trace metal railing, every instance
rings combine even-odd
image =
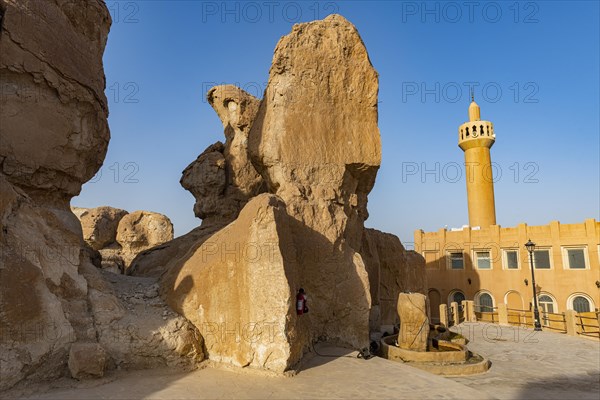
[[[564,313],[555,313],[541,312],[541,323],[543,328],[551,329],[563,333],[567,333],[567,326],[566,317]]]
[[[600,310],[596,309],[595,311],[579,313],[573,311],[569,311],[561,313],[555,313],[547,312],[542,309],[540,312],[540,321],[543,330],[553,331],[559,333],[574,335],[578,335],[600,339]],[[503,306],[501,311],[498,307],[493,307],[477,304],[474,307],[474,313],[477,321],[493,323],[500,323],[501,320],[510,325],[524,327],[534,328],[534,315],[533,310],[514,309]],[[466,312],[465,307],[461,304],[458,308],[458,316],[454,316],[455,310],[450,306],[447,311],[449,326],[453,326],[458,318],[459,323],[464,321]]]
[[[474,307],[475,311],[474,311],[476,318],[478,321],[495,323],[499,322],[498,316],[497,307],[484,306],[475,304]]]
[[[533,319],[530,312],[526,310],[516,309],[507,308],[508,320],[509,325],[526,327],[529,326],[533,326]]]
[[[577,331],[578,335],[598,337],[600,340],[600,323],[599,316],[600,312],[596,311],[597,312],[579,313],[577,314],[578,322],[576,323],[577,327]]]

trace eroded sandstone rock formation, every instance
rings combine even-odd
[[[123,259],[125,264],[125,268],[128,268],[132,260],[142,251],[172,240],[174,236],[174,231],[173,226],[169,218],[164,215],[157,213],[145,211],[136,211],[124,216],[119,223],[116,234],[116,240],[121,247],[120,254]]]
[[[104,93],[105,81],[101,60],[110,24],[110,16],[102,1],[87,1],[81,7],[73,2],[3,0],[2,36],[0,41],[3,99],[0,115],[2,119],[2,139],[0,159],[2,170],[9,182],[25,189],[30,196],[40,196],[47,199],[67,201],[80,191],[81,183],[91,179],[102,163],[110,137],[107,120],[108,108]]]
[[[260,102],[241,90],[230,86],[220,86],[209,90],[208,99],[224,124],[226,141],[209,146],[183,173],[181,184],[196,197],[195,214],[204,220],[202,226],[173,241],[141,253],[132,264],[131,272],[138,276],[161,277],[161,293],[172,307],[193,322],[204,338],[208,357],[217,361],[281,372],[292,367],[314,342],[326,340],[359,348],[368,347],[369,329],[378,330],[381,324],[396,322],[395,300],[380,306],[385,295],[396,297],[401,290],[425,290],[424,271],[413,270],[406,252],[395,236],[364,228],[367,213],[367,196],[373,187],[381,159],[381,147],[377,119],[378,78],[356,28],[341,16],[333,15],[324,20],[297,25],[277,45],[264,98]],[[301,286],[308,292],[310,312],[299,317],[295,311],[295,294]]]
[[[187,365],[202,357],[202,343],[196,329],[183,317],[173,314],[159,297],[155,280],[142,278],[126,282],[108,277],[92,264],[89,247],[84,243],[81,225],[69,208],[69,201],[96,172],[103,162],[109,138],[102,57],[111,21],[104,1],[92,0],[78,2],[22,0],[1,0],[0,5],[1,20],[0,47],[0,83],[3,93],[0,103],[0,322],[0,390],[7,389],[25,378],[40,380],[69,375],[68,362],[70,353],[75,357],[70,364],[75,375],[100,375],[99,368]],[[79,348],[92,346],[106,356],[106,362],[84,367],[77,347],[70,351],[75,343]],[[147,298],[126,296],[120,292],[145,295],[147,287],[154,287]]]
[[[194,210],[196,216],[202,219],[204,225],[215,223],[221,224],[230,222],[236,218],[243,207],[250,198],[265,191],[264,182],[250,161],[247,148],[249,131],[258,110],[259,100],[246,92],[232,85],[225,85],[212,88],[207,95],[207,99],[223,123],[226,140],[225,144],[218,142],[210,146],[191,164],[184,170],[181,180],[182,186],[193,194],[196,199]]]
[[[373,229],[365,229],[363,233],[363,241],[360,252],[365,262],[368,273],[372,300],[371,315],[371,330],[376,331],[382,326],[398,325],[397,301],[400,292],[415,292],[425,294],[428,289],[424,272],[425,265],[423,257],[414,251],[406,251],[399,239],[394,235]]]
[[[167,293],[169,303],[189,319],[202,333],[206,349],[212,360],[230,363],[241,367],[249,366],[278,371],[286,371],[290,359],[299,359],[302,355],[302,348],[297,336],[305,336],[306,332],[300,332],[295,316],[293,290],[298,284],[298,270],[294,254],[288,250],[293,246],[290,219],[281,200],[274,195],[262,194],[250,200],[236,220],[207,239],[187,258],[181,268],[169,268],[163,277],[163,288]]]
[[[203,346],[210,360],[280,372],[293,367],[314,342],[327,340],[357,348],[368,347],[369,331],[389,319],[383,306],[375,319],[372,305],[407,287],[420,287],[421,275],[409,268],[408,256],[397,239],[363,229],[367,213],[367,196],[373,187],[381,159],[381,147],[377,121],[377,76],[355,27],[337,14],[320,21],[296,25],[277,45],[264,98],[260,101],[232,86],[213,87],[207,97],[224,125],[225,142],[212,145],[184,171],[181,184],[196,196],[195,214],[203,220],[202,226],[172,241],[172,226],[163,219],[140,212],[123,215],[120,211],[103,213],[84,224],[85,231],[69,207],[69,201],[96,172],[103,160],[109,138],[102,58],[111,18],[101,0],[77,2],[3,0],[0,42],[0,85],[9,93],[0,100],[2,135],[0,142],[0,252],[2,259],[0,270],[0,391],[26,378],[47,379],[71,375],[77,378],[102,375],[105,369],[192,365],[204,357]],[[110,274],[93,264],[96,249],[128,252],[133,276]],[[300,316],[295,311],[295,293],[302,286],[308,294],[310,311]]]
[[[311,317],[313,334],[343,341],[356,347],[368,345],[368,319],[371,303],[367,273],[359,252],[364,221],[367,217],[367,195],[372,189],[381,160],[381,145],[377,119],[378,76],[370,61],[365,47],[355,27],[341,16],[333,15],[324,20],[295,25],[291,33],[280,40],[275,50],[267,88],[249,138],[250,154],[255,165],[267,182],[270,192],[278,195],[285,202],[288,214],[297,220],[293,229],[294,241],[303,254],[298,258],[300,279],[305,288],[315,299]],[[308,249],[316,253],[314,258],[308,255]]]
[[[129,267],[133,259],[141,252],[169,241],[173,240],[174,232],[173,226],[169,218],[162,214],[146,211],[137,211],[130,213],[124,210],[106,206],[90,208],[71,207],[72,212],[79,218],[83,232],[83,237],[86,243],[100,254],[102,268],[117,273],[125,273]]]
[[[83,238],[87,244],[95,250],[100,250],[109,246],[116,242],[117,230],[119,223],[124,216],[128,214],[128,211],[111,207],[102,206],[103,207],[89,208],[71,207],[72,211],[79,218],[82,228],[83,234]]]

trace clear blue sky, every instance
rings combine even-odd
[[[275,44],[295,23],[323,18],[333,11],[341,14],[357,26],[380,78],[379,124],[383,142],[383,162],[369,200],[370,217],[366,225],[396,234],[405,242],[412,242],[414,229],[436,230],[445,226],[456,227],[468,223],[462,150],[457,147],[457,127],[466,120],[471,81],[484,118],[495,123],[496,143],[491,150],[497,179],[495,186],[498,224],[508,227],[518,223],[545,224],[554,219],[569,224],[600,216],[599,9],[598,1],[572,2],[479,2],[470,7],[467,2],[322,1],[225,2],[177,1],[107,1],[114,19],[104,59],[110,112],[111,142],[102,172],[86,184],[71,204],[86,207],[108,205],[132,211],[142,209],[164,213],[174,222],[176,235],[183,234],[201,223],[193,215],[193,196],[179,185],[182,170],[209,145],[224,138],[222,125],[204,95],[213,84],[234,83],[260,98],[265,87]]]

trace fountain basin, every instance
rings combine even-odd
[[[403,349],[395,345],[396,341],[398,335],[393,335],[382,338],[382,349],[385,358],[392,360],[400,360],[406,362],[425,362],[448,363],[465,363],[468,357],[468,351],[466,347],[460,344],[439,340],[439,349],[433,349],[429,351],[422,352]]]
[[[424,352],[402,349],[395,345],[398,334],[381,338],[381,357],[394,361],[406,363],[411,366],[439,375],[450,376],[459,376],[485,373],[489,368],[491,363],[487,359],[471,352],[463,345],[441,340],[439,342],[439,349],[434,349]]]

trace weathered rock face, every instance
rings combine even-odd
[[[168,217],[161,214],[145,211],[137,211],[130,214],[125,210],[105,206],[94,208],[87,208],[71,207],[72,212],[79,218],[82,227],[84,239],[89,246],[98,251],[101,257],[101,268],[117,273],[124,273],[129,267],[131,262],[140,252],[164,243],[173,239],[173,226]]]
[[[247,204],[234,222],[207,238],[175,266],[164,273],[162,289],[172,307],[190,319],[203,336],[207,355],[211,360],[229,363],[237,366],[261,368],[283,372],[302,357],[302,337],[307,334],[297,324],[293,288],[297,285],[295,261],[288,252],[291,237],[288,217],[283,203],[275,196],[263,194],[254,198]]]
[[[158,278],[166,271],[173,268],[181,262],[189,251],[201,245],[206,240],[221,229],[221,225],[210,224],[206,225],[203,224],[184,235],[178,237],[171,241],[166,243],[141,252],[132,262],[127,270],[129,275]]]
[[[158,294],[156,279],[135,278],[112,274],[104,275],[92,263],[82,237],[81,225],[69,209],[43,205],[35,201],[20,189],[5,180],[4,175],[0,173],[0,221],[3,228],[0,232],[0,321],[2,328],[0,338],[0,390],[7,389],[26,377],[32,380],[47,380],[70,374],[67,365],[71,347],[78,343],[100,343],[107,355],[105,367],[142,368],[164,366],[190,367],[203,358],[202,340],[196,329],[185,318],[173,314]],[[98,376],[98,364],[86,365],[86,357],[75,356],[69,366],[77,378]]]
[[[135,275],[161,278],[161,293],[170,305],[191,321],[201,331],[209,359],[238,365],[282,371],[293,366],[314,341],[327,340],[362,348],[369,345],[369,321],[373,330],[378,330],[383,321],[397,321],[395,299],[403,288],[420,289],[424,274],[410,271],[405,250],[396,237],[375,231],[365,232],[364,222],[367,217],[367,196],[373,186],[381,158],[381,148],[377,120],[377,75],[368,58],[366,50],[354,26],[340,16],[330,16],[324,20],[294,26],[292,33],[282,38],[276,48],[265,96],[256,111],[257,101],[241,90],[228,86],[214,88],[208,93],[209,100],[225,126],[226,142],[211,145],[184,171],[181,183],[196,196],[195,213],[204,220],[202,226],[177,239],[141,253],[134,261],[130,271]],[[310,313],[295,315],[295,293],[301,286],[308,293]],[[420,281],[406,283],[398,274]],[[393,300],[383,305],[383,296],[395,296]]]
[[[90,179],[102,164],[110,136],[107,121],[108,109],[104,92],[105,82],[102,63],[102,57],[111,20],[104,2],[91,0],[78,5],[74,2],[24,0],[6,0],[2,20],[2,34],[0,40],[0,84],[3,89],[0,111],[2,123],[2,139],[0,143],[0,166],[8,181],[22,188],[30,195],[39,195],[51,199],[64,201],[79,193],[82,183]]]
[[[223,195],[227,184],[225,160],[223,154],[224,146],[220,141],[208,147],[193,163],[192,163],[183,171],[183,175],[180,181],[182,186],[193,194],[196,199],[194,207],[194,212],[197,217],[203,219],[203,222],[218,218],[223,214],[227,219],[231,219],[235,213],[230,204],[226,203],[228,207],[223,207]]]
[[[157,213],[145,211],[136,211],[126,215],[120,220],[117,231],[116,239],[122,249],[120,254],[124,261],[127,268],[137,254],[144,250],[169,241],[173,239],[174,233],[173,226],[170,220],[164,215]]]
[[[110,358],[109,366],[113,367],[117,366],[123,369],[132,369],[166,367],[190,368],[203,359],[202,338],[197,330],[188,320],[172,311],[159,295],[157,279],[151,278],[135,278],[122,275],[117,275],[88,266],[85,273],[89,288],[88,298],[92,312],[97,341],[106,351]]]
[[[429,326],[429,321],[427,315],[427,299],[426,295],[419,293],[400,293],[398,299],[397,308],[400,321],[400,329],[398,337],[398,346],[403,349],[407,349],[415,351],[426,351],[428,346]]]
[[[355,27],[341,16],[333,15],[321,21],[295,25],[291,33],[280,40],[275,50],[267,88],[249,135],[249,148],[253,163],[266,181],[270,192],[279,195],[286,204],[288,214],[298,221],[293,228],[294,241],[301,255],[298,259],[301,282],[312,300],[311,317],[312,334],[362,347],[368,343],[368,321],[370,305],[369,282],[363,261],[359,253],[364,221],[367,217],[367,195],[373,187],[381,159],[381,146],[377,120],[378,76],[370,62],[366,49]]]
[[[98,378],[104,375],[108,357],[106,351],[97,343],[75,343],[70,348],[68,364],[72,377],[77,379],[94,378]]]
[[[0,100],[0,118],[2,129],[0,141],[0,178],[2,231],[0,235],[0,252],[2,259],[0,273],[0,316],[3,333],[0,339],[0,390],[9,387],[27,375],[42,377],[60,375],[63,370],[56,365],[66,366],[66,359],[71,341],[94,341],[93,317],[87,312],[87,281],[78,271],[84,261],[82,257],[81,229],[75,217],[68,209],[68,200],[80,191],[82,183],[92,177],[102,163],[109,138],[102,57],[110,24],[110,14],[103,3],[92,1],[61,8],[58,1],[7,1],[2,4],[2,31],[0,35],[0,84],[5,94]]]
[[[87,312],[87,281],[77,270],[81,263],[81,243],[78,235],[81,231],[74,216],[66,209],[38,207],[22,190],[7,182],[4,175],[0,173],[0,215],[3,229],[0,233],[0,319],[2,334],[0,338],[0,352],[2,359],[0,365],[0,390],[8,388],[26,376],[34,374],[41,379],[61,374],[54,359],[63,357],[65,365],[70,343],[79,340],[93,340],[93,319]]]
[[[250,198],[265,191],[264,182],[250,161],[247,150],[248,134],[257,112],[259,100],[242,90],[231,85],[213,87],[208,93],[207,97],[209,102],[223,123],[226,140],[225,144],[218,142],[210,146],[191,164],[184,170],[181,180],[182,186],[193,194],[196,199],[194,210],[196,217],[203,219],[203,225],[216,223],[225,224],[235,219],[243,207]]]
[[[0,390],[7,389],[25,378],[34,380],[51,379],[69,374],[68,359],[73,343],[100,343],[106,352],[108,365],[144,366],[143,358],[161,364],[189,364],[202,357],[200,340],[181,332],[196,331],[184,318],[158,314],[157,319],[139,317],[130,303],[118,297],[112,285],[91,262],[90,249],[84,242],[81,225],[69,208],[69,199],[80,191],[82,184],[93,176],[103,161],[109,138],[102,57],[110,24],[110,16],[104,2],[95,0],[77,2],[4,0],[0,4],[1,21],[0,46],[0,83],[3,93],[0,103],[0,262]],[[74,355],[74,369],[94,376],[98,369],[76,363],[82,359]],[[142,352],[130,343],[147,346]],[[167,307],[158,297],[155,303],[160,307]],[[127,328],[138,325],[145,326],[136,331]],[[139,324],[139,319],[155,325]]]
[[[100,250],[116,242],[117,227],[120,221],[128,212],[124,210],[110,207],[104,206],[90,209],[76,208],[71,208],[82,224],[83,237],[87,244],[95,250]]]
[[[414,292],[426,294],[427,289],[424,261],[423,257],[414,251],[406,251],[398,238],[394,235],[373,229],[364,229],[363,242],[360,252],[365,262],[369,276],[371,295],[373,303],[371,311],[371,331],[377,331],[381,325],[394,325],[398,323],[397,304],[398,295],[402,292]]]

